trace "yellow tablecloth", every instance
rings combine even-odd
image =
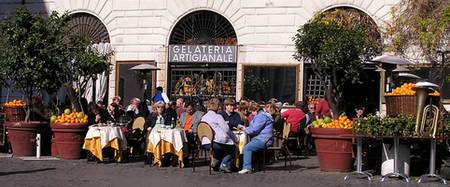
[[[90,126],[85,138],[85,143],[84,141],[83,149],[90,151],[92,154],[102,161],[103,161],[102,149],[109,147],[113,148],[115,151],[115,161],[122,161],[122,150],[126,150],[127,143],[124,135],[119,127],[111,126],[103,126],[93,125]]]
[[[233,131],[233,132],[236,136],[237,140],[236,144],[237,148],[235,155],[235,165],[238,169],[241,163],[240,159],[240,155],[242,155],[244,151],[244,148],[248,141],[248,139],[247,134],[243,131]]]
[[[186,135],[183,129],[172,129],[154,128],[150,133],[147,140],[147,152],[153,154],[154,159],[154,163],[161,167],[161,159],[164,154],[171,153],[178,156],[179,164],[180,167],[183,167],[183,159],[184,151],[186,147],[187,140]]]
[[[178,156],[179,166],[184,168],[183,159],[184,154],[183,149],[179,151],[176,151],[175,147],[170,143],[164,140],[160,140],[158,144],[155,146],[149,141],[147,145],[147,151],[148,153],[152,153],[153,155],[154,161],[153,159],[155,165],[161,166],[161,159],[164,154],[171,153],[177,156]]]
[[[90,151],[92,154],[102,161],[103,161],[103,157],[102,152],[101,138],[99,137],[95,137],[90,139],[85,139],[83,147],[83,149]],[[119,145],[120,145],[118,137],[108,142],[108,144],[104,147],[102,148],[108,147],[110,147],[114,149],[114,159],[119,162],[122,161],[122,152]]]

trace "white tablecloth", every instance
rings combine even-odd
[[[180,151],[183,147],[183,143],[187,142],[187,139],[185,133],[183,129],[172,129],[154,128],[156,129],[152,129],[148,138],[154,147],[162,140],[166,141],[173,145],[176,151]]]
[[[105,147],[110,141],[115,139],[116,137],[120,142],[120,146],[122,150],[126,150],[127,146],[127,142],[125,137],[122,131],[121,132],[121,127],[105,126],[90,126],[85,138],[86,139],[91,139],[96,137],[100,137],[101,143],[102,148],[106,148]]]

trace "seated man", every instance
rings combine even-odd
[[[223,117],[226,122],[228,122],[228,125],[231,130],[236,129],[237,129],[238,125],[244,125],[243,121],[241,119],[241,115],[240,117],[239,113],[235,112],[236,104],[234,100],[230,98],[226,98],[228,99],[225,99],[224,104],[225,110],[219,111],[218,113]]]
[[[203,116],[201,120],[209,124],[214,132],[214,139],[212,142],[206,138],[201,140],[204,147],[208,149],[212,147],[214,151],[212,167],[217,170],[220,163],[220,170],[224,172],[231,172],[230,166],[232,160],[232,156],[235,152],[236,146],[235,148],[236,137],[229,128],[222,116],[216,113],[219,108],[219,101],[216,97],[208,101],[208,112]]]

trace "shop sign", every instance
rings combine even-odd
[[[193,62],[191,63],[200,62],[223,63],[237,63],[237,46],[217,45],[169,45],[169,62]]]

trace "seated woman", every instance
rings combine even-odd
[[[109,116],[107,111],[98,107],[94,102],[90,102],[88,105],[88,114],[87,112],[88,118],[88,123],[89,125],[101,123],[105,123],[109,120],[111,120]]]
[[[181,126],[184,130],[186,134],[188,142],[188,147],[187,145],[188,151],[189,153],[194,149],[195,145],[195,134],[197,130],[198,125],[204,113],[205,112],[199,111],[198,112],[195,108],[195,104],[192,102],[187,102],[185,105],[185,112],[184,112],[180,115],[180,119],[179,121]],[[188,163],[188,154],[186,154],[185,163]]]
[[[231,167],[232,156],[235,152],[236,146],[235,147],[236,138],[225,121],[221,115],[217,114],[219,107],[219,101],[216,97],[208,101],[208,112],[203,116],[201,120],[209,124],[214,132],[214,140],[202,139],[202,144],[205,148],[212,147],[214,150],[214,159],[212,164],[213,170],[218,170],[220,162],[220,170],[224,172],[231,172]]]
[[[144,128],[144,136],[146,141],[148,139],[147,138],[152,130],[152,129],[156,129],[161,128],[164,126],[170,126],[173,124],[172,117],[167,111],[166,113],[166,105],[164,102],[160,101],[158,102],[157,102],[153,105],[154,111],[148,115],[145,121]],[[163,165],[167,165],[164,163],[172,162],[172,166],[176,164],[177,163],[172,161],[177,160],[171,156],[167,156],[166,158],[165,156],[163,161],[162,159]],[[145,162],[146,164],[150,164],[151,163],[151,159],[148,155]],[[144,146],[145,147],[146,143]]]
[[[124,110],[121,110],[119,105],[118,105],[115,103],[111,103],[108,107],[108,111],[110,119],[115,122],[119,122],[120,117],[124,114]]]
[[[149,133],[154,128],[161,128],[164,126],[168,126],[172,125],[173,121],[172,120],[172,116],[168,113],[166,111],[166,106],[164,102],[156,102],[153,107],[154,107],[155,111],[148,115],[145,121],[144,128],[144,132]]]
[[[276,105],[270,103],[265,106],[264,110],[252,110],[252,113],[256,114],[256,115],[247,128],[243,127],[243,129],[251,139],[249,143],[245,145],[244,150],[244,155],[243,169],[238,173],[241,174],[252,173],[252,154],[257,151],[264,149],[266,145],[270,145],[273,143],[272,139],[273,124],[273,120],[272,116],[276,111]],[[249,108],[255,108],[254,106]]]

